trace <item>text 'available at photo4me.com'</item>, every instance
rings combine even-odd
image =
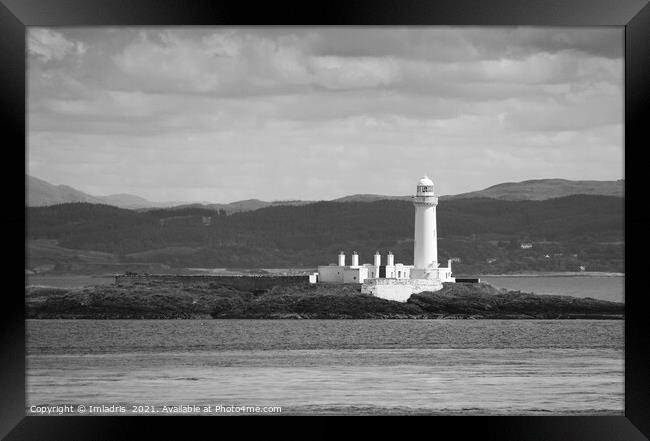
[[[149,414],[172,415],[186,415],[209,414],[221,415],[236,414],[275,413],[282,413],[282,406],[257,406],[216,404],[212,405],[183,404],[179,405],[135,405],[113,404],[109,405],[105,404],[98,405],[86,404],[73,404],[71,405],[45,405],[41,406],[35,405],[29,407],[28,414],[35,415],[142,415]]]

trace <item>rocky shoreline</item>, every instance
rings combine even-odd
[[[199,286],[147,281],[130,285],[102,285],[71,289],[36,286],[26,288],[26,317],[32,319],[303,319],[624,319],[624,303],[566,296],[543,295],[498,289],[486,283],[474,284],[464,283],[446,284],[441,291],[413,294],[406,303],[390,301],[360,293],[359,285],[312,285],[278,286],[267,290],[250,292],[212,283]]]

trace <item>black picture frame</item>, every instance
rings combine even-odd
[[[650,106],[650,6],[647,0],[450,0],[445,1],[385,0],[342,1],[317,3],[265,2],[256,3],[228,0],[202,1],[156,0],[0,0],[0,89],[5,166],[2,174],[5,204],[1,220],[4,234],[6,287],[0,307],[0,349],[2,356],[0,383],[0,435],[8,439],[132,439],[136,429],[149,436],[182,434],[185,438],[199,428],[214,436],[226,435],[224,425],[243,436],[254,426],[243,420],[176,417],[157,417],[153,420],[137,417],[47,417],[25,416],[25,332],[24,281],[17,274],[25,274],[16,257],[26,244],[16,233],[25,227],[24,195],[17,186],[22,172],[13,160],[26,161],[25,114],[26,109],[25,60],[25,26],[176,25],[465,25],[490,26],[530,25],[551,26],[625,26],[625,32],[625,311],[625,416],[457,417],[414,418],[410,420],[380,420],[376,418],[361,421],[366,436],[378,435],[396,427],[402,436],[415,428],[431,436],[451,429],[454,438],[480,438],[506,440],[641,440],[650,438],[650,326],[646,314],[643,284],[645,260],[641,257],[647,250],[648,241],[642,231],[650,219],[644,212],[643,151],[649,145],[644,118]],[[254,424],[265,433],[286,436],[294,420],[264,417],[263,423]],[[311,436],[317,427],[317,435],[341,436],[340,425],[315,421],[306,430],[292,431],[301,437]]]

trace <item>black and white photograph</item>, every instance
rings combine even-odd
[[[557,27],[541,26],[31,26],[26,29],[26,110],[25,415],[69,416],[288,415],[623,416],[625,412],[624,80],[625,34],[622,26]]]

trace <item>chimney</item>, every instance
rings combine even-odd
[[[379,251],[377,251],[374,256],[374,266],[378,268],[381,264],[381,257]]]
[[[359,257],[356,251],[354,251],[352,255],[352,259],[351,266],[355,267],[359,266]]]
[[[394,255],[389,250],[387,257],[387,266],[394,266]]]
[[[338,256],[338,266],[345,266],[345,253],[342,251],[341,251]]]

